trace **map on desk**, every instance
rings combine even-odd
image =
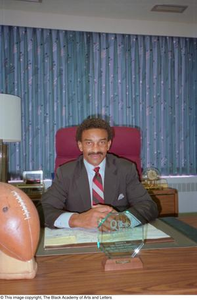
[[[64,247],[72,246],[77,245],[85,245],[93,243],[97,243],[98,239],[98,229],[89,229],[91,230],[79,228],[65,229],[50,229],[46,227],[44,230],[44,249],[56,249]],[[156,239],[163,240],[170,239],[170,236],[150,224],[144,225],[144,241],[158,240]],[[133,228],[132,233],[132,237],[130,234],[128,237],[124,235],[124,239],[129,240],[136,240],[141,239],[142,232],[140,227]],[[111,235],[112,242],[121,241],[122,239],[122,235],[120,231],[116,234]],[[105,233],[108,237],[107,238],[109,242],[109,233]]]

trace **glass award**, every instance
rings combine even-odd
[[[99,221],[98,228],[98,238],[97,245],[100,250],[105,253],[105,258],[103,264],[105,271],[112,270],[118,270],[144,268],[141,260],[139,257],[139,253],[141,249],[144,245],[144,227],[139,220],[128,211],[121,212],[109,213],[106,218]]]

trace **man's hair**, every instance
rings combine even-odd
[[[95,129],[95,128],[99,129],[103,129],[107,131],[108,135],[108,141],[113,139],[113,131],[108,122],[102,119],[98,118],[90,118],[86,119],[78,126],[76,134],[76,140],[77,142],[82,140],[82,135],[83,131],[90,129]]]

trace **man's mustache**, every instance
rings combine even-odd
[[[89,155],[103,155],[103,152],[91,152],[89,153],[87,154]]]

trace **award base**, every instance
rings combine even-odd
[[[37,270],[37,264],[34,258],[28,261],[21,261],[11,257],[0,251],[0,266],[1,264],[0,273],[0,279],[8,279],[6,280],[15,279],[32,279],[36,276]]]
[[[143,264],[140,258],[138,257],[133,258],[129,257],[123,257],[121,258],[111,259],[105,258],[102,263],[103,266],[105,271],[123,270],[137,269],[141,269],[143,268]]]

